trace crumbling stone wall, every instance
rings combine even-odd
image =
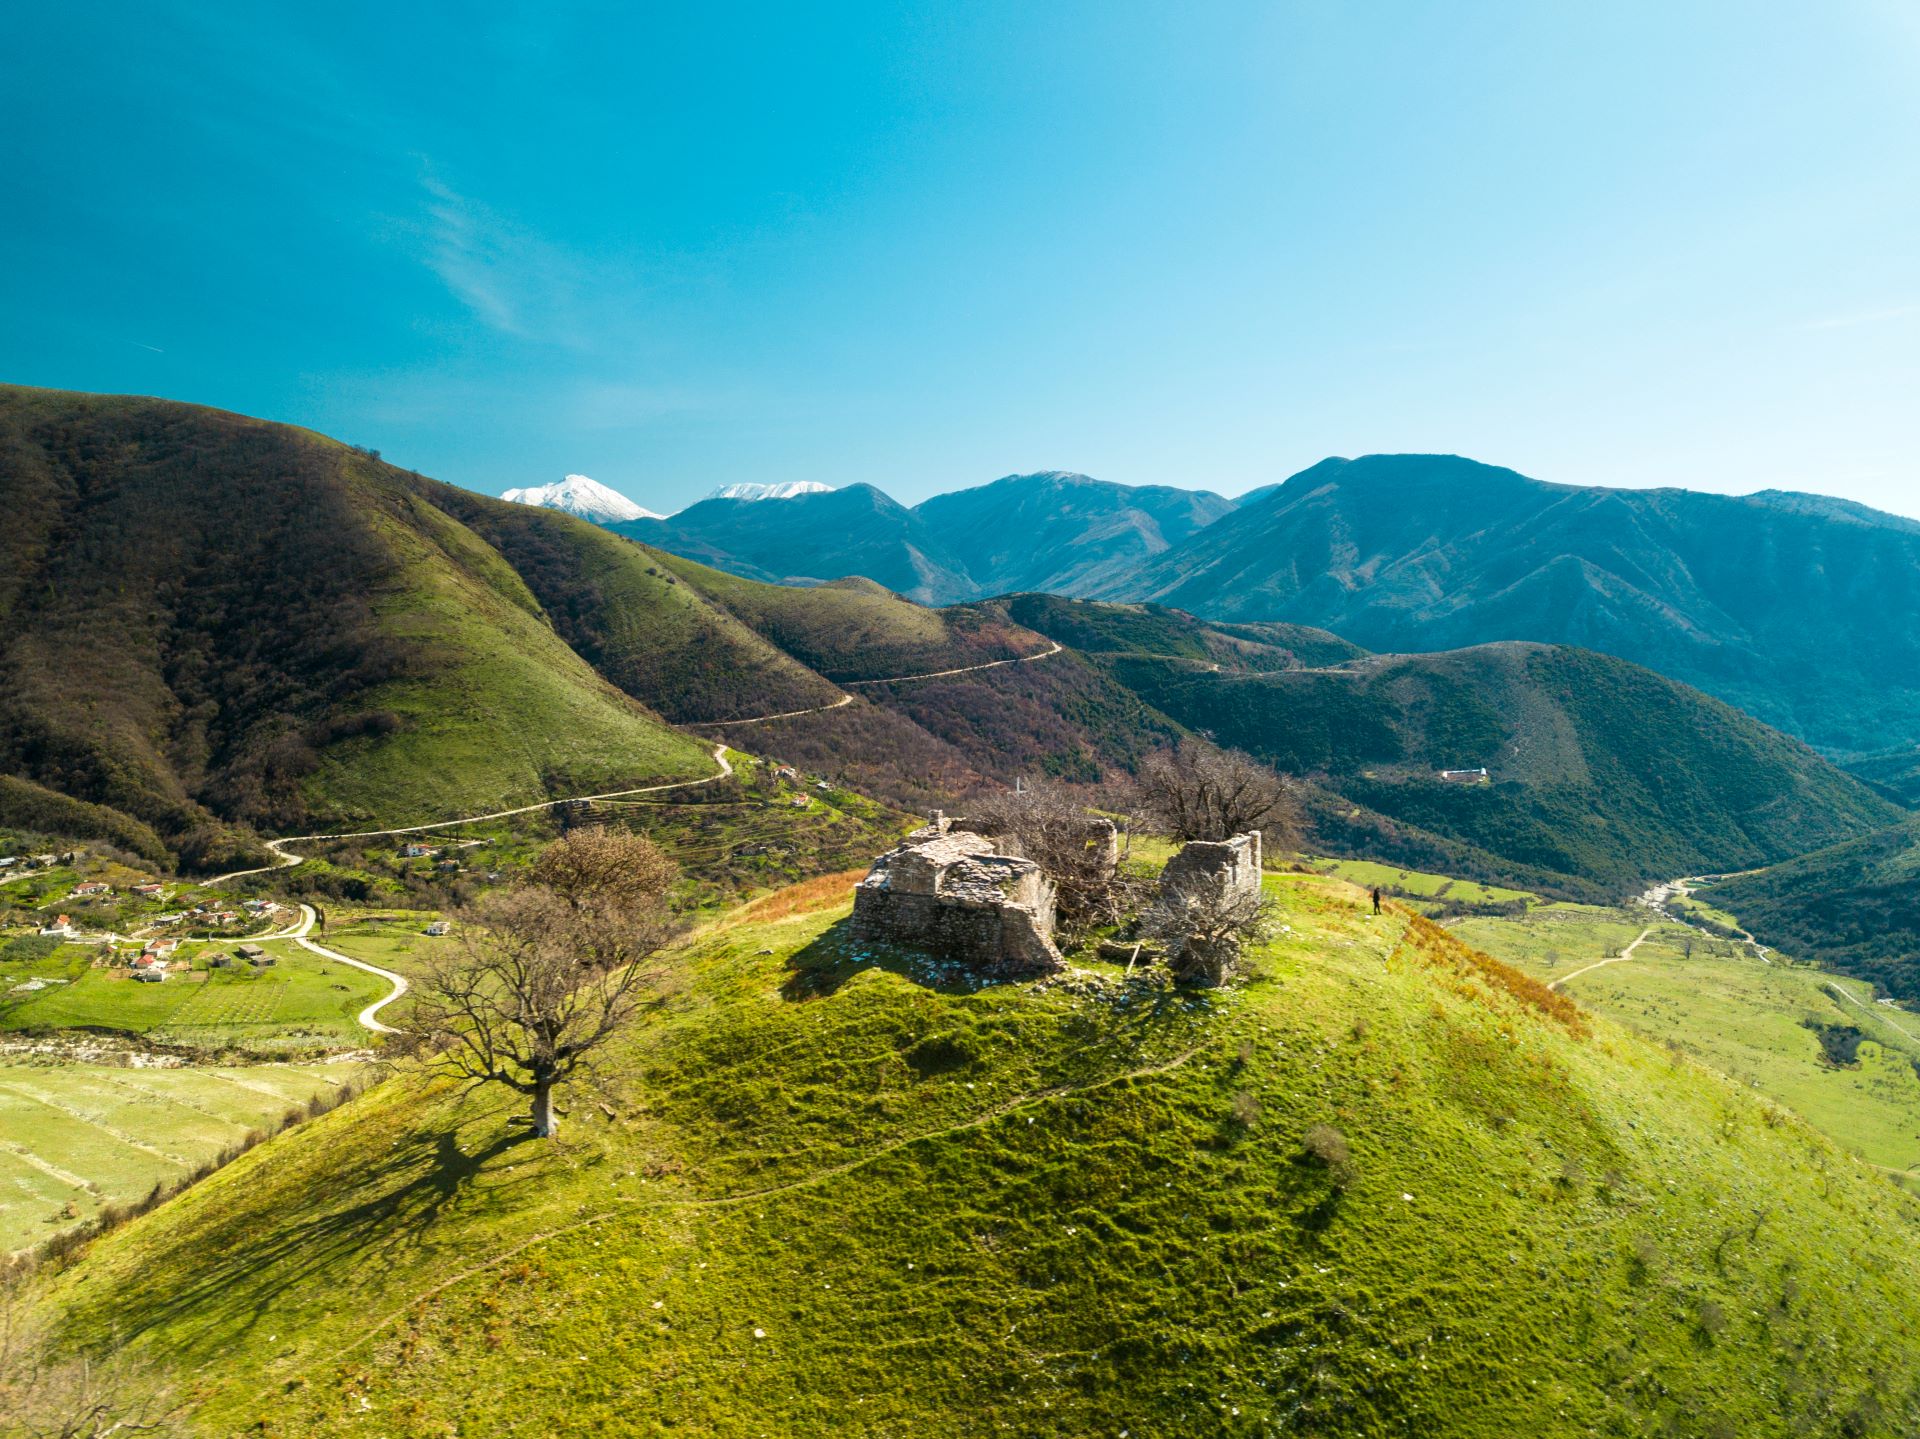
[[[1168,861],[1161,877],[1161,892],[1165,894],[1178,890],[1191,891],[1201,886],[1215,889],[1224,895],[1240,892],[1258,893],[1261,886],[1261,834],[1253,830],[1220,842],[1190,841]]]
[[[954,959],[982,977],[1011,978],[1058,970],[1063,962],[1053,943],[1054,888],[1037,864],[1023,858],[1000,853],[992,837],[951,828],[938,816],[933,825],[913,833],[901,846],[881,856],[856,890],[852,928],[855,938],[902,944]]]
[[[1077,841],[1085,850],[1084,864],[1074,866],[1083,880],[1109,881],[1117,871],[1120,857],[1120,838],[1118,828],[1112,820],[1094,815],[1078,815],[1070,821]],[[1004,821],[991,818],[967,816],[948,816],[934,810],[932,824],[953,831],[962,831],[985,835],[994,839],[1000,853],[1025,857],[1018,841]]]

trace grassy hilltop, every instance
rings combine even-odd
[[[1907,1201],[1803,1124],[1706,1070],[1591,1017],[1401,912],[1372,919],[1349,884],[1320,876],[1271,876],[1287,930],[1254,957],[1243,988],[1195,995],[1097,966],[1046,988],[948,986],[911,955],[847,945],[843,891],[825,882],[771,896],[695,938],[674,961],[681,978],[590,1091],[576,1094],[559,1145],[522,1142],[516,1105],[403,1081],[276,1140],[106,1240],[37,1293],[66,1353],[122,1346],[151,1382],[179,1385],[199,1434],[403,1436],[475,1432],[956,1434],[1893,1435],[1920,1424],[1920,1219]]]

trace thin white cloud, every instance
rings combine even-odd
[[[586,317],[609,295],[625,296],[628,287],[619,276],[605,273],[575,253],[518,224],[444,182],[429,170],[421,179],[421,220],[414,228],[421,242],[421,260],[476,317],[493,329],[512,336],[577,349],[589,348],[592,328]]]

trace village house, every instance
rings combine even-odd
[[[169,977],[168,971],[162,966],[155,966],[138,970],[133,977],[136,981],[145,982],[165,982]]]
[[[401,845],[400,854],[402,858],[428,858],[433,852],[431,846],[414,842]]]
[[[75,933],[70,916],[60,913],[52,923],[42,927],[39,932],[43,936],[50,936],[71,937]]]
[[[782,764],[775,768],[774,773],[777,778],[798,784],[800,778],[798,771],[790,765]]]
[[[132,886],[132,893],[150,897],[164,895],[166,886],[157,882],[148,882]]]
[[[429,923],[424,930],[425,935],[437,937],[444,936],[449,933],[450,927],[447,921],[441,920],[436,920]]]
[[[87,897],[111,894],[111,887],[104,882],[90,881],[75,886],[71,893],[72,897]]]
[[[19,857],[13,856],[0,857],[0,869],[5,869],[15,867],[19,862]]]

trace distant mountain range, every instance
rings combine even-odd
[[[1677,490],[1631,490],[1550,484],[1455,456],[1388,455],[1329,461],[1234,501],[1204,490],[1124,486],[1057,471],[1015,476],[906,507],[864,484],[767,507],[709,500],[669,519],[615,525],[625,534],[743,576],[802,585],[858,574],[923,603],[957,603],[1020,590],[1160,603],[1214,619],[1287,621],[1330,629],[1374,651],[1436,650],[1512,639],[1580,645],[1629,659],[1701,688],[1837,755],[1874,755],[1920,743],[1920,524],[1842,500],[1772,490],[1739,498]]]
[[[1655,876],[1763,864],[1899,823],[1903,811],[1797,742],[1684,686],[1623,661],[1560,646],[1499,644],[1436,655],[1372,656],[1348,638],[1300,623],[1208,620],[1176,608],[1025,593],[931,610],[900,597],[910,581],[1024,573],[996,523],[1045,537],[1047,574],[1110,572],[1154,546],[1163,558],[1239,519],[1203,520],[1227,501],[1177,490],[1138,492],[1066,475],[1022,476],[910,511],[866,485],[767,503],[720,500],[616,528],[721,533],[765,568],[805,572],[826,537],[895,584],[855,578],[789,587],[731,574],[547,507],[504,502],[415,475],[309,432],[167,402],[0,388],[0,697],[0,826],[107,838],[129,849],[216,865],[262,831],[408,822],[708,769],[701,735],[793,761],[914,809],[1022,774],[1088,781],[1129,770],[1147,750],[1187,733],[1209,734],[1303,777],[1326,845],[1597,898]],[[1436,771],[1482,766],[1489,784],[1454,786]]]
[[[942,495],[909,509],[869,484],[799,490],[777,507],[750,504],[761,495],[731,496],[734,485],[663,521],[613,525],[620,533],[744,576],[782,583],[812,584],[852,575],[866,577],[920,603],[945,604],[1019,591],[1079,593],[1117,581],[1235,508],[1233,502],[1213,493],[1161,486],[1129,487],[1063,471],[1010,476],[987,485]]]

